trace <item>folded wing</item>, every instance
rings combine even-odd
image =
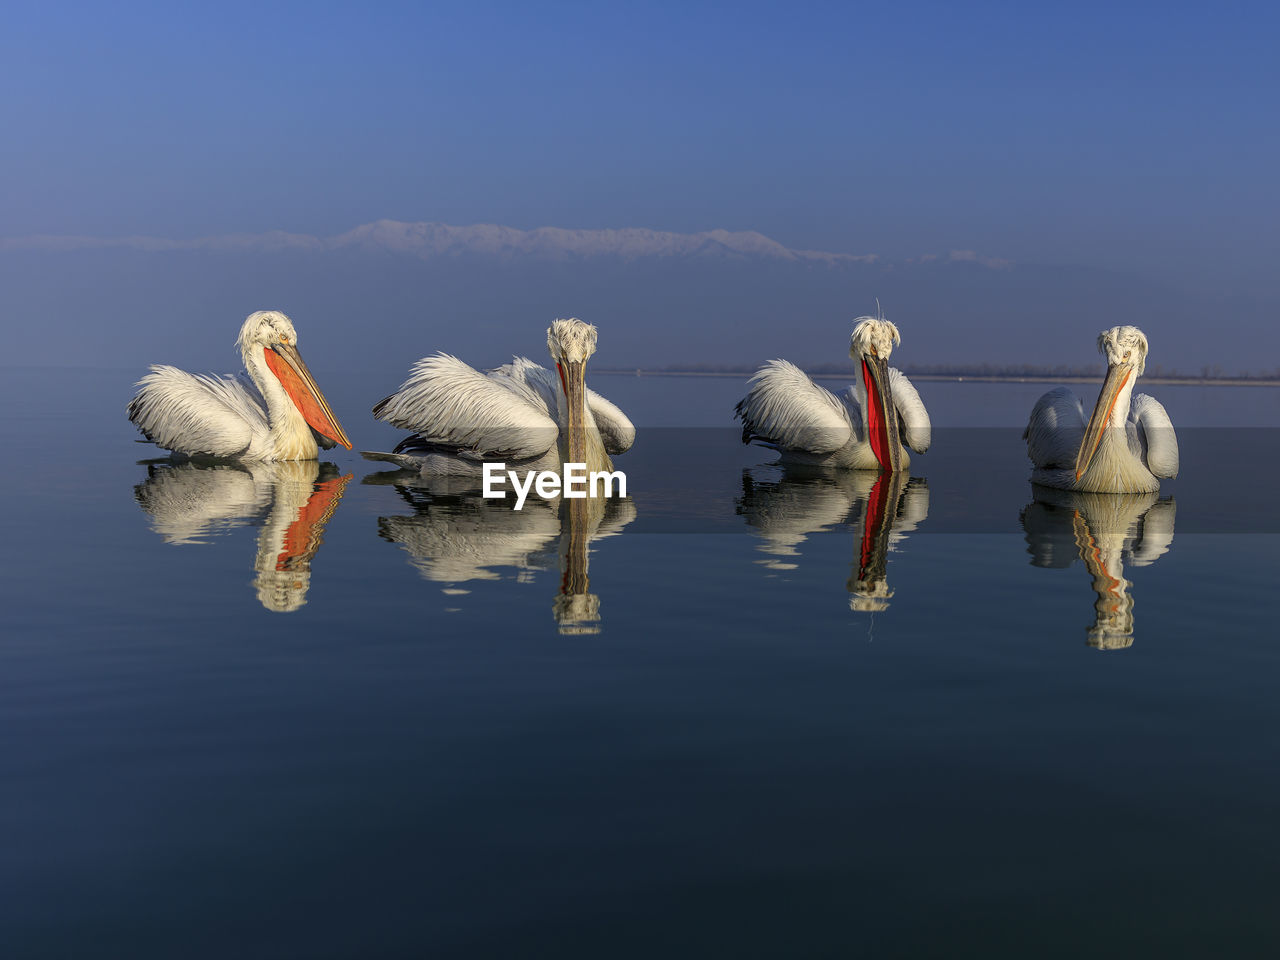
[[[799,368],[784,360],[773,360],[764,365],[748,382],[748,394],[735,406],[735,415],[743,421],[743,443],[757,441],[777,449],[802,450],[818,454],[832,453],[848,443],[852,435],[850,419],[843,403],[831,392],[817,385]]]
[[[454,357],[441,353],[418,361],[400,390],[372,408],[375,417],[417,434],[411,440],[414,446],[428,445],[452,450],[459,455],[479,460],[493,458],[524,460],[542,456],[555,445],[559,430],[548,410],[545,397],[531,384],[522,365],[537,366],[521,358],[486,375]]]
[[[924,404],[913,384],[897,368],[889,368],[890,388],[899,414],[902,440],[914,452],[922,454],[926,452],[931,444],[931,422]]]
[[[168,365],[155,365],[138,383],[139,391],[127,408],[129,418],[149,440],[166,449],[188,454],[233,458],[247,450],[256,432],[268,431],[265,407],[255,386],[241,378],[191,374]]]
[[[1028,455],[1035,467],[1042,469],[1073,469],[1084,436],[1085,420],[1082,406],[1078,398],[1067,388],[1059,387],[1042,395],[1034,407],[1023,435],[1027,442]]]
[[[1137,445],[1136,453],[1155,477],[1175,479],[1179,470],[1179,451],[1175,431],[1166,410],[1160,402],[1145,394],[1138,394],[1133,397],[1127,426],[1131,445]]]

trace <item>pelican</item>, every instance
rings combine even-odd
[[[735,406],[735,416],[743,421],[743,443],[755,440],[780,452],[783,464],[899,472],[906,469],[911,461],[903,444],[923,454],[932,442],[929,416],[915,388],[901,372],[888,366],[889,355],[902,338],[894,324],[878,316],[856,318],[849,353],[858,364],[858,375],[852,388],[839,396],[815,384],[801,369],[784,360],[769,361],[750,379],[748,395]]]
[[[248,377],[195,375],[167,365],[154,365],[138,383],[138,393],[128,406],[128,416],[148,440],[177,454],[233,458],[248,461],[317,460],[319,447],[352,446],[297,350],[297,336],[290,318],[280,311],[257,311],[244,320],[237,341]]]
[[[1081,403],[1069,389],[1061,386],[1038,399],[1023,435],[1034,467],[1032,481],[1043,486],[1081,492],[1108,493],[1144,493],[1158,491],[1161,478],[1176,478],[1180,466],[1176,433],[1163,405],[1146,394],[1133,395],[1134,384],[1144,370],[1149,341],[1138,328],[1126,325],[1114,327],[1099,334],[1098,349],[1107,358],[1108,370],[1097,401],[1086,427]]]
[[[547,344],[556,369],[554,373],[524,357],[483,373],[442,352],[418,361],[398,391],[373,407],[374,417],[415,432],[396,446],[392,453],[364,452],[365,458],[393,462],[428,476],[481,477],[483,462],[504,461],[511,470],[560,470],[563,463],[584,463],[588,472],[613,469],[610,455],[626,452],[634,442],[635,428],[621,410],[585,386],[585,365],[596,349],[597,328],[578,319],[556,319],[547,330]]]

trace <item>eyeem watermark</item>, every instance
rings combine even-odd
[[[565,463],[563,477],[554,471],[527,471],[522,484],[517,471],[507,471],[505,463],[485,462],[483,466],[483,498],[505,498],[508,492],[503,488],[508,482],[516,494],[515,510],[521,510],[531,489],[542,499],[551,499],[558,495],[573,499],[578,498],[627,497],[626,475],[621,471],[597,471],[587,474],[586,463]]]

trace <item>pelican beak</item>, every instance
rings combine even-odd
[[[276,344],[264,350],[268,365],[306,421],[317,432],[350,450],[352,445],[293,344]]]
[[[871,353],[863,353],[861,359],[862,374],[867,398],[867,419],[870,445],[884,472],[896,473],[901,470],[901,446],[898,416],[891,392],[888,361]]]
[[[566,463],[586,463],[585,406],[585,361],[557,360],[557,366],[566,398],[568,415],[568,437]]]
[[[1075,466],[1075,477],[1078,482],[1089,466],[1111,417],[1120,392],[1125,386],[1133,372],[1132,365],[1125,363],[1117,363],[1110,366],[1094,409],[1089,420],[1078,454]]]

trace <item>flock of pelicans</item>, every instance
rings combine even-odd
[[[563,633],[598,630],[599,602],[587,589],[587,543],[620,530],[636,515],[631,500],[539,502],[519,514],[506,503],[450,493],[475,488],[485,462],[500,460],[516,470],[559,470],[564,463],[586,463],[588,471],[613,470],[611,457],[631,448],[637,430],[623,412],[585,385],[585,367],[596,348],[596,327],[572,318],[553,322],[546,334],[554,371],[522,358],[483,373],[442,352],[418,361],[399,390],[373,406],[374,417],[411,432],[391,452],[364,452],[365,458],[398,464],[400,474],[443,483],[427,496],[392,478],[414,514],[379,519],[380,535],[406,547],[423,577],[452,585],[485,576],[485,565],[538,566],[537,557],[558,552],[563,578],[554,613]],[[213,377],[157,365],[141,380],[127,413],[147,439],[177,455],[161,467],[153,466],[135,494],[166,539],[177,544],[197,539],[214,523],[266,512],[256,561],[258,598],[271,610],[293,610],[306,601],[312,555],[350,477],[317,460],[320,449],[352,445],[297,350],[297,335],[290,318],[276,310],[249,315],[237,340],[248,377]],[[737,510],[764,539],[765,567],[787,570],[804,537],[857,513],[860,529],[848,585],[851,609],[873,611],[887,607],[886,553],[928,513],[928,486],[908,475],[909,451],[923,455],[931,444],[930,416],[912,383],[888,362],[901,337],[895,325],[878,316],[857,318],[850,341],[855,381],[845,393],[832,394],[787,361],[773,360],[759,369],[735,409],[744,440],[777,450],[782,465],[801,469],[774,483],[745,476]],[[1039,492],[1022,517],[1035,565],[1065,566],[1078,554],[1093,575],[1097,602],[1089,643],[1107,649],[1132,643],[1132,604],[1122,562],[1149,563],[1169,548],[1174,505],[1156,499],[1160,479],[1178,474],[1178,442],[1162,404],[1133,390],[1147,357],[1147,339],[1133,326],[1118,326],[1097,338],[1109,368],[1089,419],[1078,399],[1064,387],[1048,392],[1033,407],[1024,436]],[[474,532],[468,539],[455,536],[460,523]]]
[[[418,361],[400,390],[373,406],[374,417],[411,432],[391,453],[365,453],[366,458],[390,461],[428,476],[480,477],[484,462],[501,460],[516,470],[559,470],[563,463],[584,463],[588,472],[613,469],[610,457],[627,451],[635,441],[635,427],[620,409],[585,386],[585,366],[596,349],[597,328],[576,319],[555,320],[546,333],[555,373],[523,357],[484,373],[443,352]],[[247,318],[237,339],[248,378],[193,375],[164,364],[151,367],[127,413],[148,440],[176,454],[255,461],[315,460],[321,448],[352,445],[297,350],[297,335],[290,318],[278,311],[258,311]],[[887,363],[901,336],[892,322],[869,316],[856,319],[849,350],[856,369],[853,387],[839,396],[819,386],[794,365],[779,359],[765,364],[749,382],[748,394],[735,406],[746,444],[755,441],[779,451],[781,463],[821,468],[899,473],[909,466],[908,449],[923,454],[932,442],[929,416],[911,381]],[[1164,407],[1148,395],[1132,393],[1149,351],[1146,336],[1133,325],[1104,330],[1097,342],[1109,365],[1099,397],[1086,424],[1080,401],[1064,387],[1046,393],[1034,406],[1024,435],[1035,482],[1047,487],[1091,493],[1148,493],[1178,473],[1177,440]]]

